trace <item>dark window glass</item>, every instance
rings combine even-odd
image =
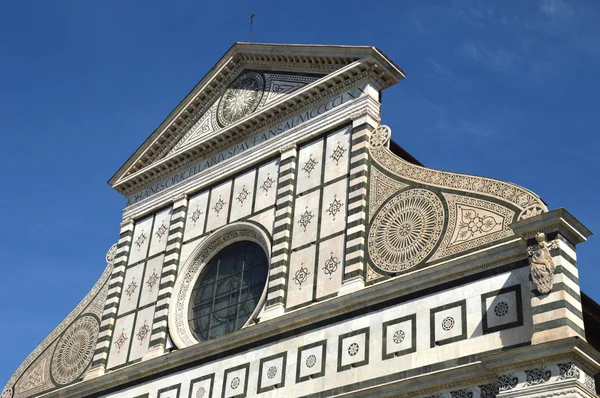
[[[265,286],[268,270],[268,261],[264,251],[256,242],[242,241],[233,244],[225,248],[210,260],[193,288],[189,311],[189,326],[199,341],[218,337],[241,328],[248,320],[257,306]]]

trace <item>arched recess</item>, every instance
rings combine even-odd
[[[190,329],[188,321],[188,306],[190,302],[192,291],[203,270],[210,260],[224,248],[236,242],[249,241],[256,243],[263,249],[270,264],[271,247],[270,238],[264,230],[253,223],[240,222],[225,226],[206,239],[199,243],[182,267],[174,286],[174,293],[175,301],[169,310],[168,321],[170,335],[175,345],[181,349],[199,343]],[[262,308],[266,299],[266,294],[268,286],[268,273],[263,292],[257,305],[249,319],[242,327],[242,329],[256,319]]]

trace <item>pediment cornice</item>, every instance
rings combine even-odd
[[[200,156],[207,155],[227,145],[242,139],[256,130],[275,123],[292,113],[348,86],[349,81],[356,82],[358,77],[369,80],[381,90],[394,84],[405,75],[382,52],[372,47],[292,45],[280,45],[245,43],[237,43],[232,47],[158,128],[109,181],[114,188],[125,195]],[[174,152],[173,148],[211,106],[239,74],[245,70],[311,73],[322,77],[290,95],[273,102],[256,112],[219,131],[204,135]]]

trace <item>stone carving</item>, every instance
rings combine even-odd
[[[308,368],[312,368],[316,363],[316,357],[315,355],[311,355],[307,357],[306,361],[306,365]]]
[[[277,374],[277,367],[275,366],[270,366],[267,372],[267,376],[269,379],[273,379]]]
[[[88,367],[91,362],[99,334],[100,324],[96,317],[89,315],[84,315],[73,323],[65,332],[61,337],[54,351],[51,366],[51,374],[55,382],[60,385],[65,385],[74,381],[80,377]]]
[[[22,379],[18,382],[15,389],[17,394],[26,392],[33,389],[44,385],[46,381],[45,374],[45,368],[48,361],[48,357],[41,359],[33,369],[29,370],[24,374]],[[25,394],[30,395],[35,392]]]
[[[509,305],[505,302],[499,302],[494,308],[494,314],[499,317],[502,317],[506,315],[509,311]]]
[[[551,371],[545,367],[525,371],[526,377],[526,381],[525,386],[531,386],[541,384],[549,381],[551,376]]]
[[[308,278],[309,273],[308,268],[301,266],[303,265],[302,263],[300,267],[301,268],[296,271],[293,279],[295,283],[299,286],[299,290],[301,290],[302,284],[306,282]]]
[[[534,205],[527,208],[521,212],[518,218],[518,220],[525,219],[527,219],[538,215],[543,213],[544,211],[541,207],[537,205]]]
[[[560,363],[559,365],[558,363],[559,371],[559,375],[556,380],[564,380],[572,378],[579,379],[580,377],[580,372],[578,368],[572,363]]]
[[[459,253],[515,235],[508,225],[514,220],[515,212],[505,207],[493,202],[476,198],[446,193],[442,193],[448,205],[448,227],[440,245],[429,261],[433,261]]]
[[[529,255],[530,269],[532,280],[538,291],[543,294],[547,294],[552,290],[555,265],[549,250],[552,249],[558,248],[558,241],[556,240],[549,243],[547,242],[545,234],[540,232],[535,237],[538,243],[537,245],[528,247],[527,250]]]
[[[387,135],[378,129],[386,126],[381,126],[371,134],[371,141],[370,152],[374,161],[388,171],[398,176],[418,183],[467,192],[472,192],[502,200],[511,204],[522,210],[530,209],[537,209],[546,212],[547,208],[540,198],[528,190],[514,184],[492,179],[435,170],[416,165],[394,155],[386,146],[381,143]]]
[[[369,142],[372,148],[382,147],[386,146],[391,137],[391,130],[388,126],[380,125],[372,132],[370,138]]]
[[[367,282],[370,282],[385,278],[385,276],[379,273],[375,270],[373,268],[370,264],[367,264],[367,279],[366,277]]]
[[[387,176],[376,168],[372,166],[371,171],[369,206],[370,218],[372,218],[376,211],[384,201],[399,191],[409,186],[408,185]]]
[[[217,109],[217,119],[220,125],[225,126],[233,123],[254,112],[258,106],[262,98],[265,87],[264,79],[261,74],[254,72],[249,72],[243,74],[236,79],[225,92],[219,102]]]
[[[405,338],[405,334],[403,330],[398,330],[394,333],[393,338],[394,343],[399,344],[403,342]]]
[[[454,318],[450,317],[446,317],[442,322],[442,329],[445,331],[449,331],[454,327],[455,323],[455,322]]]
[[[498,380],[498,384],[499,390],[500,392],[505,391],[509,391],[513,389],[515,389],[518,384],[518,377],[511,373],[512,374],[509,374],[501,375]]]
[[[368,238],[368,252],[371,260],[376,267],[387,272],[396,272],[408,269],[418,264],[428,256],[438,241],[443,228],[444,216],[444,210],[440,199],[430,191],[422,189],[414,189],[402,192],[384,205],[375,217],[370,228]]]
[[[113,264],[108,263],[102,274],[94,286],[76,307],[27,357],[11,377],[7,383],[1,398],[12,397],[14,388],[16,382],[34,362],[40,358],[46,350],[53,350],[59,337],[83,311],[89,311],[93,308],[101,307],[100,312],[104,310],[104,305],[108,284],[107,282],[111,275],[113,268]],[[43,386],[36,388],[38,389],[44,388]],[[49,362],[47,362],[47,367],[49,367]]]
[[[117,245],[118,244],[113,244],[106,254],[106,262],[111,265],[113,265],[116,257]]]
[[[239,378],[238,377],[234,377],[230,384],[232,389],[237,389],[241,383]]]
[[[348,348],[348,354],[351,356],[355,356],[359,351],[359,345],[356,343],[352,343]]]

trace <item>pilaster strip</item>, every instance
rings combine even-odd
[[[354,125],[352,129],[350,160],[350,175],[348,189],[348,208],[352,209],[348,219],[348,223],[346,231],[346,258],[352,259],[344,263],[343,278],[343,282],[348,281],[359,277],[364,283],[365,275],[365,265],[366,259],[365,254],[365,250],[367,223],[367,206],[368,184],[369,177],[368,170],[369,153],[366,149],[370,134],[375,128],[372,124],[366,122],[358,125]]]
[[[268,284],[268,289],[266,306],[269,307],[277,305],[283,305],[285,296],[287,275],[290,257],[290,251],[294,196],[296,175],[297,153],[297,149],[293,147],[283,151],[281,156],[276,198],[276,224],[273,233],[272,251],[271,255],[270,276]]]
[[[171,296],[173,291],[174,282],[177,274],[183,239],[183,232],[185,225],[188,203],[187,195],[183,195],[174,199],[172,212],[167,240],[167,251],[162,269],[159,287],[159,291],[155,309],[151,336],[148,350],[152,349],[160,351],[164,350],[167,338],[168,329],[166,328],[168,310]]]
[[[101,321],[100,329],[102,335],[97,342],[92,361],[91,368],[95,370],[101,374],[105,372],[111,340],[124,281],[124,276],[133,238],[134,224],[132,220],[127,220],[121,224],[120,237],[117,245],[118,249],[116,255],[111,277],[109,281],[109,296],[106,300]]]

